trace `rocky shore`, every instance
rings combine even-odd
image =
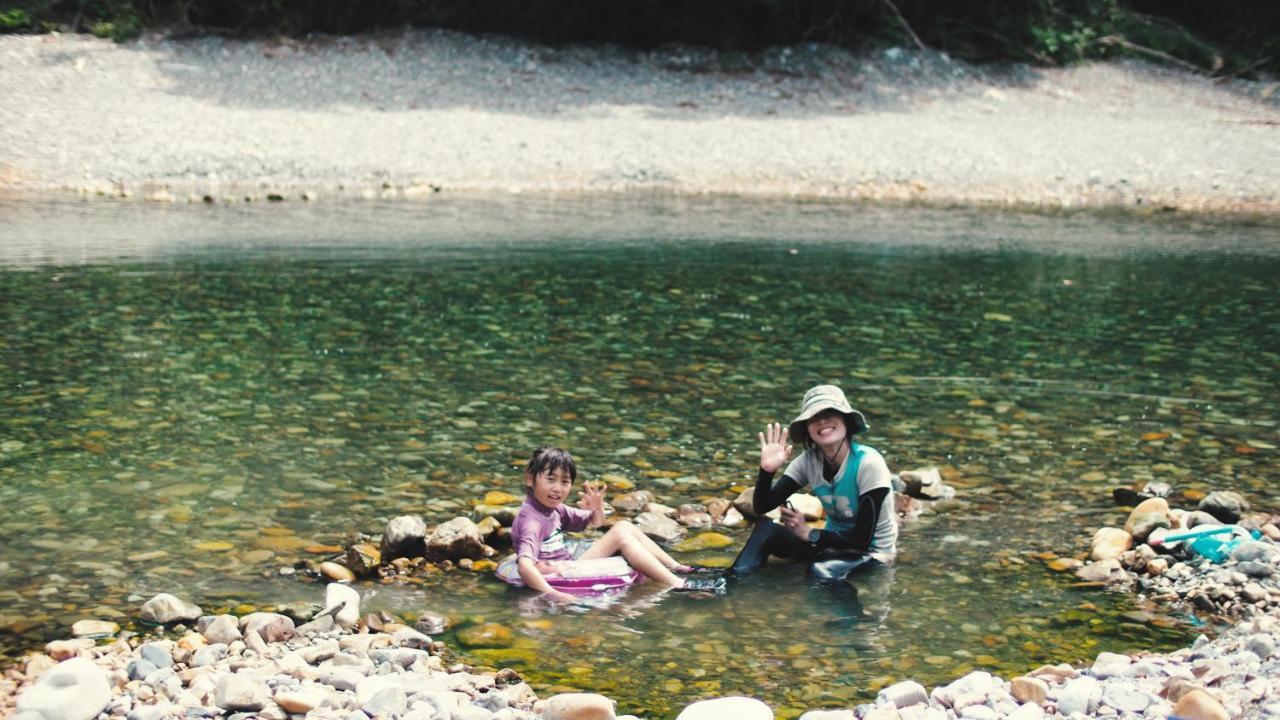
[[[644,53],[616,48],[552,48],[444,32],[407,32],[374,37],[244,42],[216,38],[176,41],[152,37],[120,45],[80,35],[0,36],[0,190],[59,191],[161,202],[311,201],[344,198],[427,200],[438,192],[641,193],[713,194],[1041,208],[1090,207],[1276,214],[1280,209],[1280,94],[1275,83],[1219,80],[1139,63],[1091,64],[1068,68],[970,66],[937,52],[892,49],[861,56],[818,44],[779,48],[749,56],[673,47]]]
[[[481,525],[461,517],[430,530],[411,515],[390,521],[379,548],[357,542],[341,560],[324,562],[313,572],[342,581],[326,584],[323,607],[305,619],[269,612],[213,615],[169,593],[156,596],[137,609],[137,620],[154,630],[138,636],[107,620],[84,620],[72,627],[75,638],[51,642],[6,672],[0,691],[10,699],[0,708],[23,720],[159,719],[214,717],[285,719],[296,717],[366,720],[382,717],[469,720],[581,720],[622,718],[612,699],[589,693],[562,693],[541,699],[514,669],[477,668],[449,660],[449,649],[430,636],[445,629],[445,618],[426,612],[412,626],[382,614],[361,615],[361,595],[354,577],[411,573],[419,563],[404,562],[406,553],[451,562],[451,556],[470,566],[483,561],[510,498],[493,496],[477,507]],[[1086,565],[1069,558],[1051,561],[1055,570],[1074,571],[1087,583],[1115,591],[1134,591],[1234,622],[1234,628],[1171,653],[1125,655],[1103,652],[1088,667],[1045,666],[1013,679],[978,670],[930,690],[908,678],[880,690],[874,702],[853,707],[809,709],[800,720],[972,720],[1066,718],[1185,718],[1193,720],[1280,717],[1280,530],[1273,515],[1251,512],[1246,498],[1230,491],[1204,494],[1194,510],[1170,509],[1167,487],[1153,484],[1139,491],[1118,489],[1116,501],[1132,507],[1122,528],[1100,528]],[[637,523],[681,537],[683,528],[742,522],[736,502],[668,508],[638,490],[614,499]],[[729,697],[693,702],[678,715],[681,720],[774,718],[774,710],[754,698]],[[924,504],[953,494],[934,470],[904,472],[897,482],[900,513],[908,518]],[[479,624],[458,635],[469,646],[501,641],[502,626]],[[1195,529],[1220,543],[1173,539]]]

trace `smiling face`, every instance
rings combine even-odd
[[[816,444],[823,447],[832,447],[845,441],[847,437],[847,429],[845,418],[838,411],[828,409],[819,413],[808,420],[806,426],[810,439]]]
[[[525,483],[530,493],[537,502],[548,508],[554,508],[565,502],[569,497],[572,486],[572,476],[562,467],[539,473],[535,475],[525,474]]]

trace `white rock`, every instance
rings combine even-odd
[[[224,614],[214,617],[203,630],[202,634],[212,643],[221,643],[229,645],[233,642],[241,639],[242,635],[239,628],[239,620],[234,616]]]
[[[1070,681],[1063,689],[1059,695],[1057,703],[1059,712],[1064,715],[1070,715],[1074,713],[1090,714],[1097,706],[1101,699],[1102,689],[1101,684],[1096,680],[1090,677],[1079,677]]]
[[[878,694],[876,700],[876,705],[891,704],[900,709],[914,705],[928,702],[928,697],[923,686],[916,682],[908,680],[897,683],[881,690]]]
[[[397,631],[392,635],[391,642],[395,645],[402,647],[426,650],[432,642],[432,638],[412,628],[404,628]]]
[[[89,720],[95,717],[110,703],[112,696],[109,680],[105,672],[92,661],[85,658],[76,657],[67,660],[42,674],[36,684],[23,691],[18,697],[16,707],[17,713],[38,712],[45,720]]]
[[[740,720],[773,720],[774,714],[767,704],[753,698],[741,697],[724,697],[695,702],[687,706],[681,711],[676,720]]]
[[[179,622],[193,622],[203,614],[199,606],[184,601],[171,594],[165,593],[159,593],[141,606],[141,617],[143,621],[158,624],[167,624]]]
[[[330,695],[326,690],[314,686],[293,690],[278,690],[273,699],[275,703],[288,712],[303,714],[321,706]]]
[[[450,720],[492,720],[494,716],[492,712],[484,708],[474,705],[463,705],[453,711]]]
[[[1149,694],[1133,686],[1119,683],[1109,683],[1103,690],[1101,698],[1102,703],[1119,711],[1129,713],[1141,713],[1151,704],[1152,698]]]
[[[1038,704],[1029,702],[1023,704],[1007,716],[1006,720],[1041,720],[1044,716],[1044,711]]]
[[[338,583],[331,583],[326,586],[324,611],[328,612],[344,602],[346,604],[334,616],[335,621],[340,625],[346,628],[353,627],[360,619],[360,595],[356,590],[346,584]]]
[[[371,717],[392,717],[401,715],[406,711],[408,704],[406,693],[399,687],[386,687],[365,702],[360,704],[360,708]]]
[[[959,717],[965,720],[997,720],[998,717],[996,711],[985,705],[968,705],[960,712]]]
[[[542,716],[543,720],[614,720],[615,716],[614,702],[605,696],[591,693],[561,693],[548,698],[543,705]]]
[[[239,711],[257,711],[263,709],[269,700],[268,688],[262,678],[250,673],[236,673],[223,676],[218,683],[214,704],[223,709],[234,712]]]
[[[853,710],[846,709],[841,710],[813,710],[806,712],[800,716],[799,720],[856,720],[856,715]]]

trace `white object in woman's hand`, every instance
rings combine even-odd
[[[761,444],[760,457],[760,467],[768,473],[774,473],[786,463],[792,450],[792,445],[787,442],[787,433],[785,428],[777,423],[766,425],[764,432],[757,434]]]

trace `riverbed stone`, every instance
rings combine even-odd
[[[45,654],[54,660],[60,662],[83,655],[95,645],[94,640],[87,638],[80,638],[71,640],[57,640],[51,641],[45,645],[44,650]]]
[[[1153,699],[1149,694],[1134,686],[1118,682],[1113,682],[1106,685],[1103,690],[1101,697],[1101,703],[1124,713],[1140,714],[1152,703]]]
[[[1123,574],[1123,569],[1117,559],[1109,559],[1101,561],[1093,562],[1076,569],[1075,576],[1087,582],[1105,582],[1117,574]]]
[[[480,530],[469,517],[458,517],[436,527],[426,539],[425,556],[432,561],[449,560],[456,560],[464,558],[478,559],[484,557],[486,548]]]
[[[857,716],[853,710],[847,709],[839,709],[837,710],[811,710],[804,713],[800,716],[799,720],[857,720]],[[896,708],[893,708],[895,718],[896,716]]]
[[[228,656],[228,648],[226,644],[220,643],[214,643],[198,650],[190,660],[189,665],[194,668],[213,665],[224,659]]]
[[[119,626],[116,622],[89,619],[75,622],[72,626],[72,634],[76,637],[93,637],[98,638],[111,636],[115,634],[119,631]]]
[[[386,687],[361,704],[359,708],[372,718],[383,717],[394,717],[402,714],[408,709],[408,700],[405,691],[399,687]]]
[[[643,532],[658,542],[667,543],[676,543],[686,535],[687,530],[674,520],[658,513],[644,512],[634,518],[634,524]]]
[[[615,716],[614,702],[605,696],[591,693],[561,693],[548,698],[543,705],[542,716],[543,720],[614,720]]]
[[[223,614],[211,618],[200,631],[211,643],[220,643],[228,645],[242,638],[239,626],[239,619],[235,616]]]
[[[141,606],[141,617],[143,621],[154,624],[165,625],[181,622],[195,622],[202,614],[200,607],[185,601],[169,593],[161,593],[156,595]]]
[[[773,720],[774,716],[768,705],[754,698],[740,697],[722,697],[692,703],[684,708],[675,720],[726,720],[730,718],[734,720]]]
[[[638,490],[618,495],[610,502],[616,509],[628,512],[637,513],[641,511],[650,503],[655,502],[656,499],[651,492],[644,490]]]
[[[1240,493],[1233,491],[1214,491],[1200,501],[1197,510],[1211,515],[1219,521],[1226,524],[1233,524],[1239,521],[1242,515],[1248,511],[1250,506],[1247,500]]]
[[[246,640],[250,634],[258,634],[266,643],[284,642],[295,636],[296,632],[295,625],[290,617],[277,613],[263,612],[255,612],[240,618],[240,629]]]
[[[129,680],[135,680],[139,681],[143,680],[148,676],[158,670],[157,666],[142,658],[138,658],[129,661],[126,666],[126,675]]]
[[[214,704],[222,709],[233,712],[242,711],[252,712],[262,710],[271,698],[266,684],[261,677],[251,673],[242,672],[225,675],[218,681]]]
[[[1221,703],[1204,690],[1194,689],[1182,696],[1174,706],[1173,715],[1186,720],[1230,720],[1230,715]]]
[[[170,649],[171,644],[166,641],[146,643],[139,647],[138,651],[141,658],[146,660],[158,668],[170,668],[173,664],[173,660],[172,653]]]
[[[1034,703],[1042,706],[1048,696],[1049,686],[1045,681],[1039,678],[1027,676],[1020,676],[1010,680],[1010,693],[1020,703]]]
[[[1074,713],[1091,714],[1101,700],[1102,686],[1096,679],[1089,677],[1077,677],[1067,683],[1058,696],[1058,708],[1062,715],[1070,715]]]
[[[1103,527],[1098,530],[1093,537],[1090,555],[1092,560],[1101,561],[1116,559],[1124,552],[1132,547],[1133,539],[1130,534],[1119,528]]]
[[[1004,720],[1041,720],[1045,715],[1044,711],[1039,704],[1028,702],[1021,705],[1015,710],[1009,713]]]
[[[323,577],[338,582],[354,582],[357,578],[355,573],[344,565],[331,561],[321,562],[317,569]]]
[[[361,598],[359,593],[349,585],[338,583],[330,583],[325,588],[324,612],[332,614],[336,623],[345,628],[353,627],[359,622]],[[341,605],[341,609],[335,611]]]
[[[420,515],[403,515],[391,519],[385,526],[381,541],[381,550],[384,561],[405,557],[421,557],[425,552],[425,540],[427,533],[427,524]]]
[[[1273,543],[1256,540],[1244,540],[1231,552],[1230,559],[1240,562],[1255,562],[1273,565],[1280,565],[1280,546]]]
[[[80,657],[74,657],[63,662],[41,675],[37,683],[19,694],[16,705],[17,712],[36,712],[45,720],[92,720],[110,703],[112,696],[110,684],[107,673],[91,660]]]
[[[321,706],[332,694],[318,686],[310,686],[291,690],[277,690],[273,698],[274,702],[289,713],[304,714]]]
[[[456,633],[460,643],[467,647],[478,648],[501,648],[510,647],[515,641],[511,630],[505,626],[497,623],[482,623],[461,629]]]
[[[1193,529],[1200,526],[1213,525],[1220,525],[1223,523],[1214,516],[1206,512],[1200,511],[1191,511],[1183,514],[1181,518],[1182,527],[1186,529]]]
[[[375,575],[382,562],[382,554],[378,548],[368,543],[360,542],[348,546],[343,557],[343,564],[358,577],[371,577]]]
[[[912,680],[907,680],[892,685],[883,689],[877,694],[876,705],[891,704],[900,709],[915,704],[928,702],[929,697],[922,685]]]

